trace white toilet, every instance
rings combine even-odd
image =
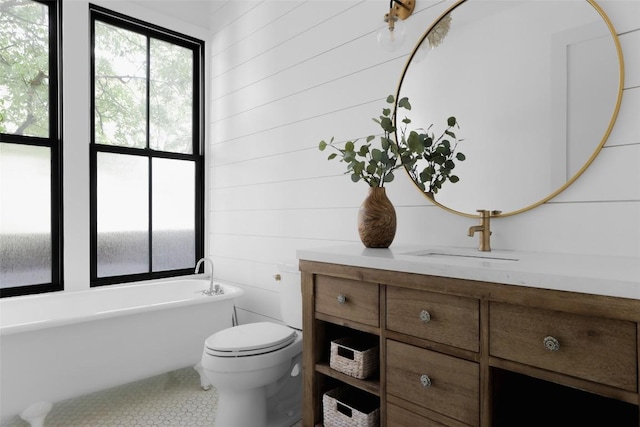
[[[217,332],[206,339],[201,364],[205,376],[218,391],[218,400],[215,427],[288,427],[301,420],[302,362],[302,303],[298,265],[279,264],[281,319],[287,326],[273,322],[263,322],[240,325]]]

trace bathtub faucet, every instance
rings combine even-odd
[[[223,294],[224,290],[216,283],[214,287],[213,278],[213,271],[214,267],[213,263],[210,259],[206,258],[201,258],[197,263],[195,269],[194,274],[198,274],[199,269],[201,264],[205,261],[209,263],[211,267],[210,284],[208,290],[203,290],[201,294],[209,296]],[[205,271],[202,272],[205,273]]]

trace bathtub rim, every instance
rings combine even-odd
[[[212,283],[221,285],[226,293],[219,295],[203,295],[197,290],[193,293],[193,297],[117,309],[100,311],[89,315],[64,316],[54,319],[47,319],[8,325],[0,324],[0,337],[81,323],[108,319],[115,317],[139,314],[141,313],[208,303],[239,298],[244,294],[244,290],[227,282],[221,281],[214,278]],[[102,291],[112,291],[119,288],[151,286],[155,284],[195,280],[203,282],[202,290],[208,289],[210,276],[205,274],[189,275],[169,278],[135,282],[131,282],[91,288],[77,291],[57,291],[38,294],[9,297],[0,299],[0,308],[3,304],[8,304],[16,300],[35,300],[48,297],[53,295],[62,297],[66,294],[87,293],[96,293]]]

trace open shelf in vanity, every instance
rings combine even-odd
[[[340,383],[349,385],[356,388],[376,396],[380,397],[380,384],[379,369],[369,377],[365,379],[360,379],[353,377],[334,369],[330,365],[330,344],[332,340],[338,339],[347,336],[361,335],[363,334],[379,336],[378,332],[362,325],[356,325],[350,322],[348,326],[343,326],[340,320],[325,316],[318,313],[316,321],[316,327],[318,331],[323,330],[321,334],[323,337],[318,346],[320,350],[315,367],[317,373],[333,379]]]
[[[304,358],[303,427],[323,426],[322,395],[331,388],[345,384],[373,395],[380,400],[380,426],[497,426],[513,424],[513,411],[504,410],[513,404],[509,397],[523,395],[524,388],[536,386],[562,400],[563,392],[572,402],[572,411],[580,407],[582,400],[622,419],[612,419],[615,426],[640,426],[640,400],[638,386],[640,300],[502,284],[363,267],[301,259],[305,337]],[[379,338],[379,371],[372,379],[360,380],[333,370],[329,365],[329,343],[351,330]],[[560,349],[548,349],[546,338],[557,333]],[[560,409],[550,405],[548,415],[553,418]],[[547,401],[540,399],[536,405],[545,405]],[[340,303],[341,295],[346,296],[346,302]]]
[[[379,366],[363,380],[331,368],[331,342],[347,337],[376,343],[378,355],[381,348],[379,320],[379,290],[377,286],[372,286],[348,279],[322,275],[313,280],[318,286],[314,286],[313,309],[313,317],[305,317],[305,324],[311,323],[313,327],[308,329],[312,331],[309,336],[305,335],[305,339],[313,343],[313,349],[305,358],[304,370],[308,371],[312,366],[314,382],[314,413],[322,414],[323,410],[322,405],[323,395],[333,389],[346,386],[361,392],[380,406],[381,386]],[[317,417],[316,421],[309,425],[322,426],[321,417]],[[308,300],[304,299],[306,305]]]

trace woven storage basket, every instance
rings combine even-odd
[[[376,397],[360,390],[343,386],[327,392],[323,395],[323,423],[324,427],[379,427],[379,401]]]
[[[379,359],[379,348],[377,339],[357,339],[353,337],[346,337],[331,341],[330,358],[330,367],[338,371],[359,379],[364,379],[373,373],[378,369]]]

